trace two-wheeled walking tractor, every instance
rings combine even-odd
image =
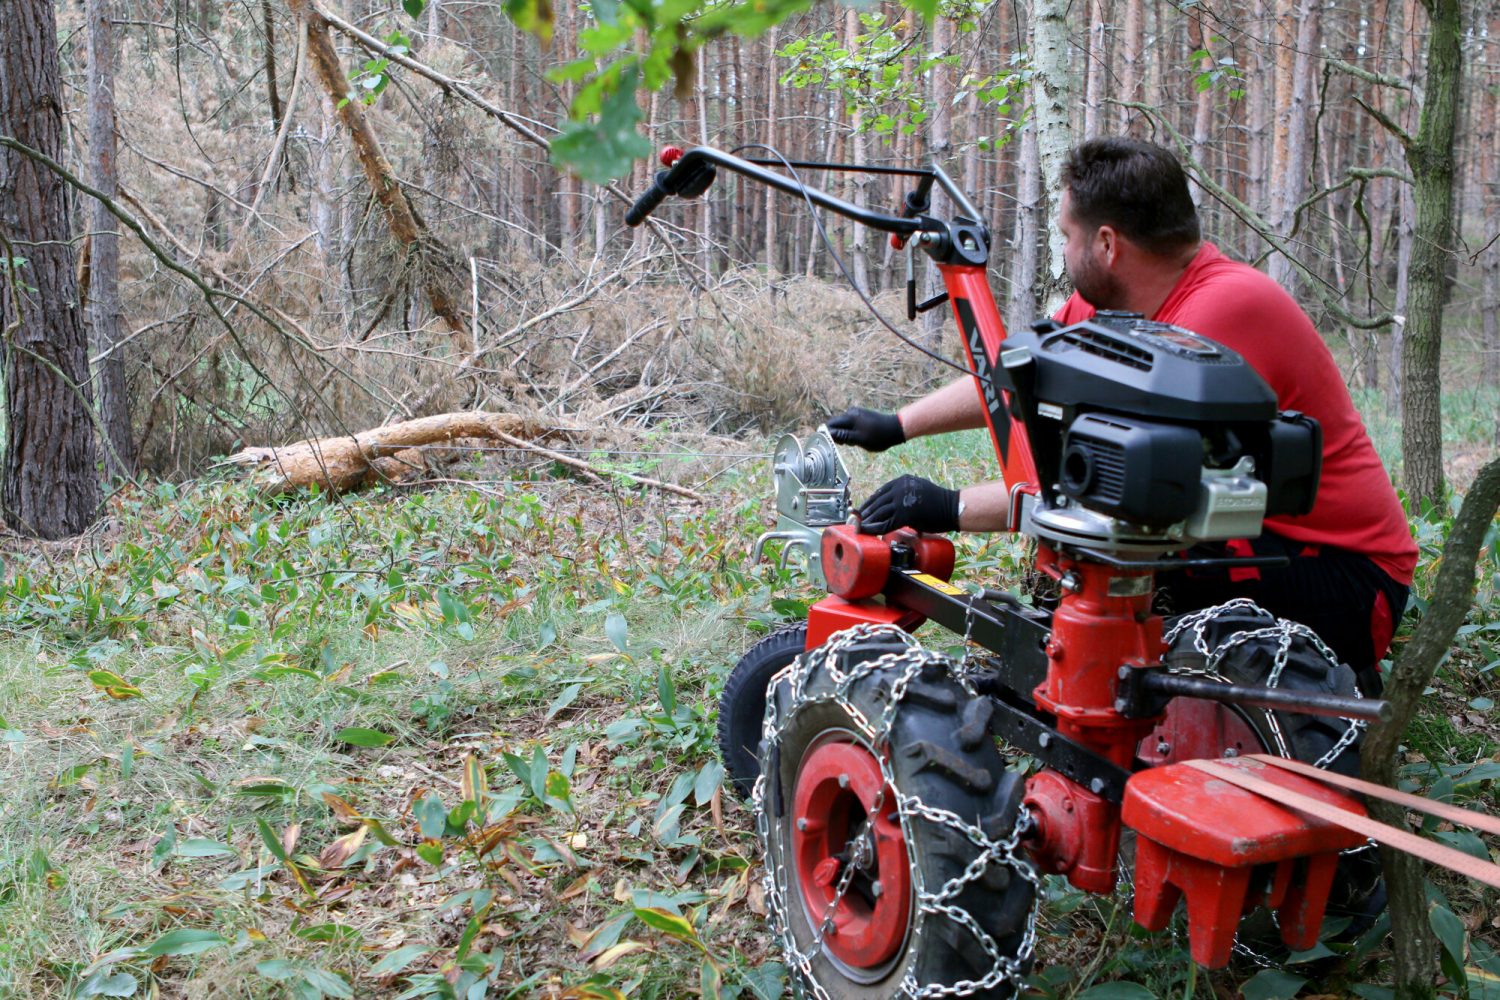
[[[1360,698],[1353,676],[1309,630],[1239,601],[1179,618],[1166,627],[1152,606],[1156,572],[1199,565],[1267,566],[1266,558],[1193,559],[1197,543],[1257,536],[1266,515],[1306,513],[1317,490],[1322,442],[1316,421],[1278,409],[1273,391],[1236,353],[1186,330],[1119,313],[1064,327],[1046,321],[1007,336],[986,278],[991,235],[969,200],[940,169],[892,170],[914,181],[899,215],[861,208],[801,182],[800,172],[867,168],[746,158],[703,147],[664,154],[666,166],[626,217],[637,225],[668,195],[701,196],[724,169],[886,233],[898,249],[921,250],[940,270],[947,294],[918,303],[908,270],[908,315],[950,303],[1011,500],[1011,528],[1034,540],[1035,569],[1055,583],[1056,600],[1037,602],[952,581],[956,553],[951,540],[906,529],[871,536],[851,522],[849,474],[827,432],[781,440],[773,461],[779,523],[759,544],[780,540],[829,591],[800,624],[770,634],[752,647],[726,681],[718,728],[728,775],[754,806],[769,917],[801,993],[824,998],[1007,996],[1017,993],[1033,959],[1041,872],[1061,875],[1086,892],[1113,893],[1120,878],[1122,826],[1132,831],[1134,914],[1140,925],[1160,931],[1185,898],[1192,958],[1210,968],[1227,964],[1243,914],[1269,908],[1287,948],[1311,948],[1330,902],[1356,911],[1370,904],[1380,878],[1365,836],[1266,798],[1269,787],[1363,814],[1359,799],[1291,769],[1297,763],[1355,775],[1363,725],[1389,711],[1384,702]],[[959,659],[922,647],[911,633],[928,619],[963,640]],[[1001,746],[1025,752],[1037,765],[1029,777],[1008,766]],[[952,217],[930,214],[934,186],[947,195]]]

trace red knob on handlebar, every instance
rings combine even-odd
[[[896,233],[890,234],[890,245],[893,250],[899,251],[904,249],[908,241],[908,236]]]
[[[659,156],[659,160],[664,167],[670,168],[684,155],[684,151],[678,147],[669,145],[663,148]]]

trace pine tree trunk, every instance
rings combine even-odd
[[[1088,31],[1087,67],[1085,75],[1085,90],[1082,133],[1084,139],[1096,137],[1100,134],[1102,102],[1105,94],[1105,81],[1109,64],[1108,39],[1111,12],[1106,8],[1106,0],[1090,0],[1091,19]]]
[[[88,207],[91,252],[89,288],[83,293],[89,312],[93,351],[99,358],[95,373],[106,471],[113,476],[127,477],[133,474],[135,458],[123,356],[119,344],[123,319],[118,285],[119,243],[115,219],[102,202],[92,201]],[[86,11],[88,26],[88,120],[89,178],[91,185],[112,199],[117,195],[116,130],[113,66],[114,47],[110,0],[88,0]]]
[[[87,341],[78,290],[64,181],[43,165],[8,147],[0,150],[0,233],[10,245],[0,243],[0,323],[4,333],[6,443],[0,504],[12,529],[44,538],[59,538],[82,533],[98,516],[100,500],[94,431],[90,418]],[[0,132],[57,161],[63,158],[64,133],[55,15],[52,0],[12,0],[0,21]]]
[[[1453,209],[1455,172],[1454,141],[1459,95],[1463,81],[1459,0],[1427,0],[1431,23],[1428,38],[1424,94],[1418,132],[1406,148],[1407,161],[1415,182],[1415,214],[1405,337],[1401,360],[1403,387],[1402,430],[1404,487],[1412,501],[1444,502],[1440,397],[1440,375],[1442,316],[1448,297],[1447,271],[1454,243]]]
[[[767,60],[772,69],[766,74],[767,144],[776,147],[778,142],[779,110],[779,100],[780,88],[774,63],[778,39],[778,28],[772,27],[767,34]],[[778,242],[776,192],[767,186],[764,195],[764,249],[767,268],[773,274],[780,272],[781,268]]]

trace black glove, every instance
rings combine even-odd
[[[929,532],[949,532],[959,530],[959,491],[948,489],[925,479],[908,474],[889,481],[868,498],[859,509],[860,521],[859,529],[862,533],[881,534],[906,526]]]
[[[905,442],[906,436],[898,416],[860,407],[853,407],[827,420],[826,425],[833,440],[840,444],[853,444],[872,452],[880,452]]]

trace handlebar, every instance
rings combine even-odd
[[[669,171],[660,171],[653,179],[652,185],[633,204],[625,216],[625,223],[632,227],[640,225],[659,205],[672,192],[662,184],[662,177]]]
[[[658,171],[651,185],[632,206],[624,218],[627,225],[638,226],[670,193],[692,198],[702,194],[712,182],[717,168],[722,168],[781,191],[806,198],[814,204],[859,223],[904,239],[918,232],[937,229],[939,224],[925,216],[927,195],[934,183],[941,187],[962,213],[975,222],[979,220],[978,211],[940,168],[900,173],[915,173],[920,179],[917,190],[909,194],[904,215],[889,215],[858,206],[750,161],[710,147],[699,146],[685,153],[668,170]]]

